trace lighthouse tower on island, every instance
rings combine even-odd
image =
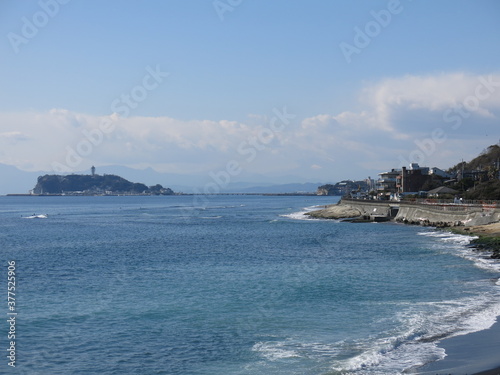
[[[91,169],[91,175],[94,176],[95,176],[95,168],[96,170],[95,166],[92,166]]]

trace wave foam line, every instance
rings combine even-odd
[[[306,214],[312,211],[318,210],[323,208],[326,206],[322,205],[316,205],[312,206],[303,208],[303,211],[296,212],[288,214],[283,214],[279,217],[283,217],[296,220],[320,221],[328,220],[329,221],[335,221],[337,220],[326,219],[314,218],[307,215]]]

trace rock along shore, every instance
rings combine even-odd
[[[479,237],[470,243],[478,249],[493,252],[492,257],[500,260],[500,213],[498,208],[486,207],[482,208],[474,207],[461,211],[463,207],[459,206],[442,206],[406,204],[401,202],[365,201],[342,200],[339,203],[327,206],[323,209],[310,212],[306,215],[316,218],[329,219],[342,219],[353,222],[361,222],[370,221],[383,216],[390,220],[407,224],[438,227],[443,228],[452,227],[452,232]]]
[[[490,251],[492,252],[491,258],[500,259],[500,222],[499,222],[482,225],[468,227],[458,228],[454,228],[453,232],[466,235],[477,236],[478,238],[471,241],[471,245],[479,250]]]
[[[309,213],[310,217],[330,219],[343,219],[347,218],[358,219],[371,219],[375,221],[393,220],[401,223],[440,227],[475,226],[484,225],[500,221],[500,209],[493,205],[484,205],[478,204],[472,205],[466,205],[427,203],[380,201],[347,199],[343,199],[338,203]]]
[[[332,205],[326,206],[324,209],[313,211],[306,214],[314,218],[332,219],[336,219],[357,218],[362,216],[362,212],[358,209],[349,205],[340,203]]]

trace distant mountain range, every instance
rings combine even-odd
[[[33,189],[36,183],[39,176],[47,173],[41,172],[28,172],[22,171],[13,166],[6,165],[4,164],[0,164],[0,195],[4,195],[10,193],[28,193],[30,189]]]
[[[243,193],[269,193],[273,194],[286,193],[316,193],[318,186],[322,185],[322,183],[290,183],[286,184],[279,184],[263,186],[239,187],[237,186],[231,187],[227,189],[228,192]]]

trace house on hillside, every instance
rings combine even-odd
[[[445,179],[448,179],[453,178],[453,175],[436,167],[433,167],[429,169],[429,175],[433,175],[441,177]]]
[[[458,181],[460,181],[463,179],[468,178],[474,181],[483,181],[487,180],[488,175],[488,171],[484,170],[473,170],[471,171],[458,171],[457,176]]]
[[[412,163],[407,167],[402,167],[402,169],[393,169],[388,172],[379,173],[379,179],[377,182],[377,189],[380,195],[386,194],[384,195],[398,196],[402,194],[407,194],[411,193],[415,194],[443,184],[445,180],[446,180],[454,176],[436,167],[420,167],[418,163]]]
[[[427,167],[423,168],[419,167],[419,165],[415,163],[412,163],[409,168],[403,167],[401,173],[397,178],[397,184],[398,192],[401,193],[419,192],[427,181],[430,179],[429,170]]]
[[[377,189],[379,193],[383,192],[396,193],[397,191],[397,178],[401,173],[401,169],[392,169],[391,171],[379,173],[379,178],[377,181]]]
[[[428,168],[430,167],[421,167],[416,163],[412,163],[409,168],[403,167],[401,173],[397,178],[398,193],[416,193],[423,190],[427,190],[433,186],[444,184],[444,181],[452,177],[452,175],[436,167]]]

